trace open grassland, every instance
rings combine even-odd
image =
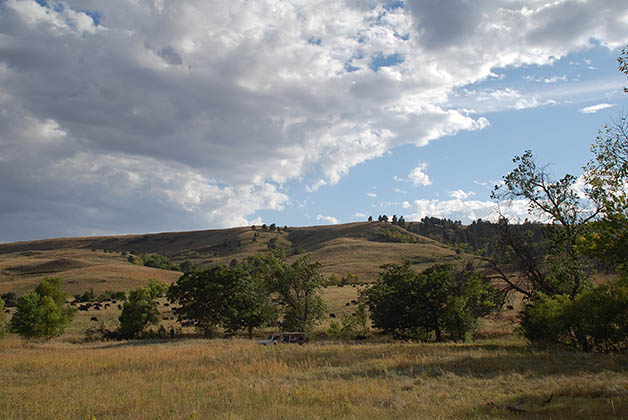
[[[21,294],[32,291],[41,281],[45,276],[58,276],[64,280],[64,290],[70,295],[84,292],[92,287],[97,294],[106,290],[123,291],[128,291],[146,283],[149,278],[154,278],[171,284],[180,277],[181,273],[165,270],[160,270],[129,263],[126,258],[117,253],[100,250],[61,248],[59,249],[35,251],[25,251],[10,253],[0,253],[0,294],[11,291]]]
[[[573,353],[556,350],[535,351],[513,338],[483,341],[472,344],[421,344],[399,343],[370,344],[315,343],[302,346],[290,345],[263,347],[246,340],[198,340],[72,344],[60,342],[30,343],[11,337],[0,342],[0,416],[4,419],[119,419],[302,419],[306,418],[399,419],[619,419],[628,417],[628,356]]]
[[[286,231],[262,231],[260,226],[215,230],[104,237],[54,239],[6,244],[0,244],[0,293],[11,291],[21,293],[33,290],[43,277],[54,275],[64,279],[67,294],[81,293],[93,287],[95,292],[107,290],[130,290],[142,285],[151,277],[171,283],[179,277],[180,273],[153,269],[129,263],[123,252],[136,254],[153,253],[167,255],[175,264],[186,261],[204,266],[230,263],[233,259],[241,261],[248,257],[274,249],[283,249],[289,261],[306,252],[323,265],[322,272],[326,275],[334,274],[341,277],[349,273],[355,274],[364,282],[376,281],[381,264],[411,262],[418,271],[435,262],[460,262],[464,258],[436,241],[408,232],[397,226],[376,222],[368,222],[338,225],[290,228]]]

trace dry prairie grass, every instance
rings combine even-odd
[[[181,273],[152,269],[131,264],[119,253],[134,251],[138,253],[158,253],[170,256],[172,260],[179,263],[186,261],[202,265],[229,264],[233,258],[240,261],[247,257],[268,251],[270,242],[274,241],[276,246],[286,250],[289,261],[298,257],[293,252],[297,250],[311,253],[313,258],[323,264],[323,274],[343,276],[350,272],[359,276],[363,282],[376,281],[382,264],[412,262],[418,271],[436,262],[461,262],[461,257],[451,250],[435,241],[415,235],[417,243],[378,242],[372,239],[380,235],[382,229],[404,232],[401,228],[389,224],[364,222],[339,225],[289,228],[289,232],[266,231],[262,232],[259,225],[254,232],[250,227],[215,230],[103,237],[54,239],[6,244],[0,244],[0,293],[11,291],[22,293],[30,291],[47,275],[56,275],[66,280],[66,293],[79,293],[92,288],[97,292],[108,290],[129,290],[145,283],[147,278],[154,277],[170,283],[176,280]],[[258,240],[252,241],[256,233]]]
[[[515,339],[490,340],[472,344],[348,344],[318,343],[302,346],[261,347],[246,340],[189,340],[166,342],[127,342],[74,345],[60,342],[30,343],[11,337],[0,342],[0,413],[7,419],[111,419],[274,419],[335,418],[368,419],[529,419],[624,418],[628,412],[628,356],[573,353],[556,350],[534,351]]]
[[[33,251],[0,254],[0,293],[12,291],[22,294],[32,291],[45,276],[57,276],[64,279],[64,290],[70,295],[83,292],[92,288],[97,294],[107,290],[123,290],[128,291],[146,283],[149,278],[154,278],[169,283],[176,281],[181,276],[180,272],[155,269],[128,263],[126,258],[117,253],[106,253],[101,250],[93,251],[86,249],[68,249],[62,248],[57,250]]]

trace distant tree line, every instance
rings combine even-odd
[[[276,225],[276,223],[269,224],[271,225],[262,224],[260,228],[263,231],[280,232],[278,233],[284,232],[288,232],[290,231],[287,225],[285,225],[282,229],[281,227]],[[251,228],[253,231],[257,230],[257,226],[252,224]]]
[[[459,222],[445,218],[425,217],[418,222],[412,222],[406,225],[406,230],[438,241],[447,244],[459,252],[466,252],[488,257],[499,257],[503,250],[504,220],[493,222],[479,219],[466,226]],[[526,219],[523,223],[517,224],[508,223],[509,234],[520,237],[525,236],[529,239],[530,243],[536,244],[536,251],[542,254],[544,251],[542,238],[545,227],[543,223],[531,222]]]
[[[399,218],[395,215],[393,215],[391,221],[392,225],[398,225],[405,228],[406,222],[403,216],[400,216]],[[386,223],[390,220],[389,219],[387,215],[379,215],[378,217],[378,221]],[[373,221],[373,217],[369,215],[368,221],[371,222]]]

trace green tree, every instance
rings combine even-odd
[[[573,188],[574,178],[568,175],[558,182],[539,182],[538,174],[545,171],[514,172],[504,178],[509,191],[529,200],[531,210],[539,209],[551,217],[546,254],[540,261],[548,263],[546,270],[539,264],[532,264],[548,283],[529,292],[521,324],[525,336],[533,342],[562,343],[584,351],[626,351],[628,347],[628,268],[626,264],[628,237],[628,129],[625,117],[599,133],[592,147],[594,157],[585,167],[586,194],[595,208],[583,211],[583,206]],[[586,277],[581,260],[581,254],[596,258],[608,266],[620,270],[620,280],[593,287]],[[620,70],[628,75],[626,64],[626,48],[619,59]],[[534,168],[529,162],[523,168]],[[508,185],[509,178],[516,182]]]
[[[420,273],[413,271],[409,263],[401,265],[387,265],[374,285],[362,293],[369,308],[374,326],[397,336],[426,340],[434,339],[440,343],[447,333],[453,340],[463,340],[475,329],[478,317],[487,315],[499,307],[499,295],[488,279],[468,267],[460,271],[448,264],[437,264]]]
[[[628,117],[624,115],[599,132],[597,137],[591,149],[595,157],[585,165],[585,179],[589,187],[589,195],[595,200],[601,203],[602,219],[592,224],[591,232],[580,244],[580,249],[589,255],[596,257],[608,266],[627,272],[628,248]],[[628,47],[625,47],[618,58],[619,70],[628,76]]]
[[[150,278],[146,287],[147,287],[150,292],[153,299],[158,297],[162,297],[167,291],[169,287],[167,283],[160,281],[154,278]]]
[[[222,326],[229,334],[245,328],[252,337],[253,330],[275,319],[276,312],[262,279],[253,272],[246,269],[246,265],[238,265],[231,267],[221,265],[185,274],[170,287],[167,294],[169,300],[179,306],[173,310],[181,322],[187,324],[194,325],[209,337],[213,335],[217,327]]]
[[[37,338],[41,337],[47,339],[63,334],[66,327],[72,319],[77,310],[65,304],[66,295],[63,291],[62,286],[62,280],[59,278],[46,278],[36,287],[35,291],[19,298],[17,302],[17,309],[10,322],[10,330],[28,338]]]
[[[624,280],[610,285],[603,284],[586,289],[572,299],[565,295],[558,295],[550,296],[540,293],[533,301],[529,302],[523,314],[521,326],[526,338],[536,343],[548,343],[565,345],[582,351],[617,352],[625,352],[628,348],[628,283]]]
[[[148,326],[157,324],[159,320],[159,313],[157,308],[157,304],[151,291],[148,287],[140,287],[131,291],[127,302],[125,302],[119,320],[120,324],[118,332],[121,337],[130,339],[138,337]]]
[[[246,330],[249,338],[252,338],[254,329],[261,327],[273,321],[277,318],[277,308],[273,303],[270,294],[267,290],[263,279],[257,276],[252,272],[247,271],[245,267],[237,267],[232,269],[236,274],[237,281],[232,284],[230,294],[227,299],[227,303],[222,321],[222,325],[228,333],[232,334],[240,330]]]
[[[493,266],[500,276],[511,288],[531,297],[538,291],[549,295],[566,294],[572,298],[589,283],[590,277],[576,246],[586,231],[588,222],[596,218],[600,209],[599,203],[593,200],[589,206],[574,188],[577,178],[569,174],[558,180],[552,178],[546,168],[537,164],[531,151],[527,151],[521,156],[516,156],[513,160],[517,167],[503,178],[504,183],[495,187],[491,196],[500,203],[519,198],[527,202],[529,214],[534,215],[549,222],[543,230],[544,241],[541,247],[525,230],[516,236],[509,228],[507,219],[503,218],[500,223],[503,244],[507,254],[505,263],[511,263],[511,268],[523,274],[518,282],[508,275],[493,260]]]
[[[601,209],[603,217],[591,225],[591,231],[580,243],[580,250],[587,254],[596,258],[609,267],[614,267],[624,270],[628,270],[626,263],[628,259],[628,191],[626,187],[628,180],[628,118],[623,117],[600,132],[591,148],[594,157],[586,166],[585,178],[590,187],[589,192],[592,197],[602,203]]]
[[[322,321],[326,310],[326,306],[321,296],[320,291],[324,283],[324,278],[320,273],[321,264],[317,262],[311,262],[311,257],[306,254],[290,264],[283,261],[276,255],[271,255],[266,257],[263,264],[266,280],[269,290],[277,294],[279,302],[283,307],[283,318],[282,328],[286,330],[301,331],[308,333],[312,331],[313,327]]]

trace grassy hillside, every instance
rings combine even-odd
[[[142,284],[152,277],[171,283],[181,275],[177,272],[153,269],[128,262],[126,254],[131,253],[136,255],[154,253],[166,255],[177,263],[189,262],[202,265],[229,264],[232,259],[241,260],[249,256],[279,248],[283,249],[289,260],[307,252],[322,263],[324,273],[342,276],[348,273],[356,274],[362,281],[369,282],[376,279],[382,264],[410,261],[420,269],[435,262],[460,261],[461,257],[440,243],[389,224],[364,222],[327,226],[305,227],[262,231],[261,226],[214,230],[105,237],[67,238],[0,244],[0,294],[9,291],[23,292],[32,289],[43,277],[53,275],[62,277],[65,281],[67,293],[79,293],[94,287],[95,293],[107,290],[128,290]]]

